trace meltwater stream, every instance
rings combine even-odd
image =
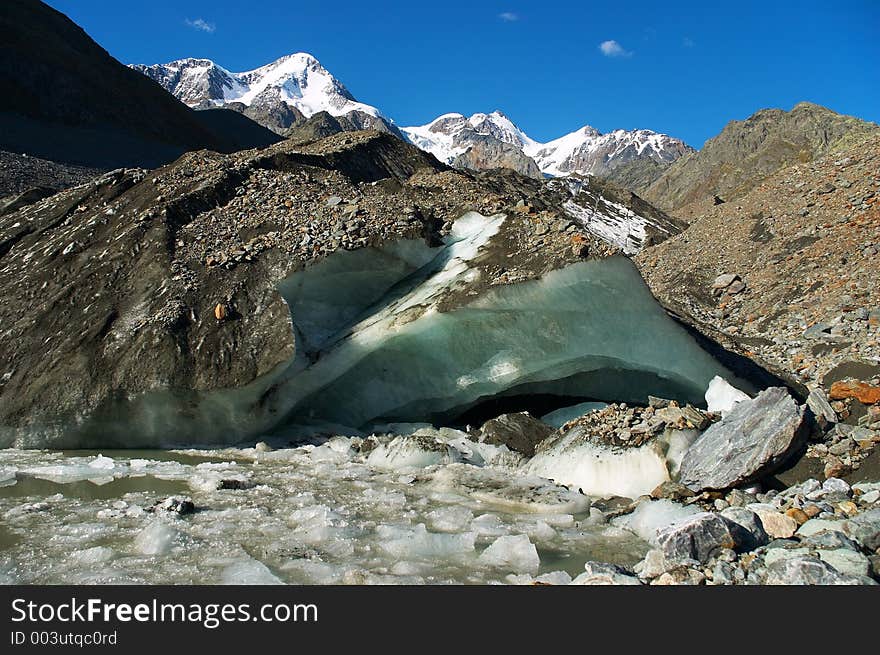
[[[591,520],[590,498],[517,469],[517,459],[505,449],[481,444],[459,444],[443,452],[356,451],[359,439],[335,438],[323,444],[261,453],[253,448],[204,451],[118,451],[100,453],[0,450],[0,581],[10,583],[123,584],[275,584],[402,584],[567,582],[581,573],[587,559],[634,564],[649,547],[629,530]],[[197,510],[186,516],[151,510],[154,503],[170,496],[191,497]]]

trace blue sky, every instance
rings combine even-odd
[[[615,2],[446,0],[437,3],[324,0],[125,0],[49,0],[49,4],[72,18],[116,58],[125,63],[160,63],[187,56],[206,57],[233,71],[248,70],[295,51],[313,53],[359,100],[376,106],[400,125],[422,124],[443,113],[502,110],[534,139],[549,140],[588,123],[600,130],[648,128],[678,136],[698,148],[732,119],[742,119],[763,107],[789,108],[804,99],[873,121],[880,120],[880,2],[872,0],[693,2],[619,1]]]

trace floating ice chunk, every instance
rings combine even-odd
[[[361,495],[361,498],[373,504],[381,505],[387,508],[403,508],[406,504],[406,496],[401,492],[390,490],[383,488],[366,488]]]
[[[423,423],[417,422],[405,423],[398,422],[394,423],[387,423],[377,424],[370,427],[367,432],[374,434],[391,434],[405,436],[411,435],[418,431],[428,428],[434,428],[430,423]]]
[[[312,461],[319,462],[328,462],[342,464],[350,459],[350,447],[347,451],[342,451],[337,447],[332,446],[329,442],[311,450],[309,454]]]
[[[0,487],[5,487],[15,485],[17,481],[17,468],[2,466],[0,469]]]
[[[549,448],[535,455],[525,466],[525,471],[583,491],[587,495],[605,497],[613,495],[635,498],[648,493],[669,478],[665,457],[661,454],[656,446],[650,444],[637,448],[614,450],[590,443],[578,430],[572,430]]]
[[[468,526],[474,517],[472,512],[468,508],[457,506],[444,506],[429,512],[426,517],[432,529],[441,532],[447,532],[454,533],[467,531]]]
[[[552,571],[536,577],[535,582],[547,584],[560,585],[567,585],[572,581],[571,575],[564,571]]]
[[[319,545],[334,538],[345,523],[339,514],[324,505],[316,505],[295,510],[290,516],[290,523],[294,525],[293,535],[298,540],[307,545]]]
[[[90,462],[89,465],[91,468],[107,470],[111,470],[116,468],[117,464],[112,458],[106,457],[99,453],[99,456]]]
[[[400,576],[415,576],[421,574],[425,568],[425,564],[420,564],[413,562],[401,561],[394,564],[391,569],[392,574]]]
[[[506,535],[498,538],[480,554],[479,560],[485,564],[501,568],[509,568],[516,572],[529,573],[537,571],[540,565],[540,559],[536,548],[526,535]]]
[[[447,439],[446,443],[457,451],[457,459],[466,463],[478,466],[484,466],[486,462],[481,453],[476,443],[471,441],[465,437],[455,437],[457,438]]]
[[[428,436],[414,436],[407,437],[403,436],[395,438],[389,442],[381,444],[371,451],[367,459],[367,464],[372,467],[380,469],[421,468],[443,463],[448,463],[457,459],[457,451],[446,444]]]
[[[728,383],[725,379],[717,375],[712,378],[705,393],[705,398],[710,412],[720,412],[722,416],[731,410],[736,403],[749,399],[748,395]]]
[[[543,542],[553,540],[557,535],[556,530],[543,520],[539,520],[532,523],[524,523],[519,526],[522,532],[526,534],[532,539],[538,542]]]
[[[231,585],[275,585],[284,584],[280,579],[273,574],[265,564],[254,559],[250,558],[235,562],[224,569],[221,576],[222,584]]]
[[[73,563],[84,565],[97,564],[106,562],[114,558],[115,554],[112,548],[100,546],[75,551],[70,554],[69,560]]]
[[[169,553],[179,535],[175,529],[163,521],[159,520],[155,520],[145,528],[135,537],[134,544],[136,549],[141,553],[147,555],[159,555]]]
[[[83,458],[70,458],[67,463],[25,468],[20,472],[24,475],[61,484],[88,480],[100,484],[112,481],[116,475],[128,475],[128,467],[124,464],[115,462],[112,458],[100,456],[85,464]]]
[[[507,534],[508,529],[497,515],[487,513],[479,516],[472,520],[470,526],[471,531],[475,532],[480,537],[495,537]]]
[[[345,569],[336,565],[305,559],[298,559],[283,564],[280,569],[287,573],[302,576],[307,584],[339,584],[344,576]]]
[[[590,412],[602,409],[607,407],[607,403],[599,402],[584,402],[572,406],[564,407],[540,417],[541,421],[555,428],[560,428],[567,422],[580,417]]]
[[[671,524],[688,516],[699,513],[699,509],[695,507],[682,505],[666,499],[641,502],[632,513],[617,518],[612,521],[615,526],[623,527],[633,532],[645,541],[656,547],[657,543],[656,534],[658,529]]]
[[[378,548],[387,554],[401,560],[430,561],[439,558],[451,557],[474,551],[476,534],[470,532],[458,534],[440,534],[428,532],[426,526],[420,523],[412,527],[380,525],[375,532],[379,538]]]
[[[578,513],[589,509],[590,501],[586,496],[549,482],[544,478],[534,476],[512,475],[510,471],[487,468],[478,468],[457,463],[437,469],[431,473],[430,486],[439,491],[453,492],[468,499],[509,511],[546,514],[553,513]]]

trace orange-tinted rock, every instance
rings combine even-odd
[[[829,395],[832,400],[842,400],[848,398],[854,398],[867,405],[871,405],[880,402],[880,387],[874,386],[864,382],[853,380],[845,380],[833,383]]]

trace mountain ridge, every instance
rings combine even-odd
[[[809,162],[833,150],[837,145],[880,130],[876,124],[843,114],[810,102],[799,102],[790,111],[774,108],[760,109],[744,120],[730,120],[719,134],[707,140],[702,149],[688,154],[676,161],[658,178],[641,192],[643,197],[666,211],[677,210],[712,195],[719,195],[721,200],[730,200],[745,194],[770,175],[792,164]]]
[[[224,107],[241,112],[284,137],[295,133],[317,114],[325,112],[336,121],[324,121],[324,129],[336,122],[340,129],[377,129],[392,133],[434,155],[443,163],[478,170],[505,167],[535,178],[563,176],[573,173],[598,175],[616,181],[615,169],[632,170],[633,162],[641,162],[635,179],[652,182],[665,167],[693,149],[678,138],[648,130],[615,130],[604,135],[588,125],[546,143],[535,141],[502,112],[476,113],[469,117],[456,113],[443,114],[425,125],[398,128],[394,121],[374,106],[357,101],[347,88],[309,53],[299,52],[290,54],[250,71],[232,72],[207,58],[185,58],[162,64],[129,64],[132,68],[151,78],[191,108]],[[620,179],[628,180],[633,177],[630,173]]]

